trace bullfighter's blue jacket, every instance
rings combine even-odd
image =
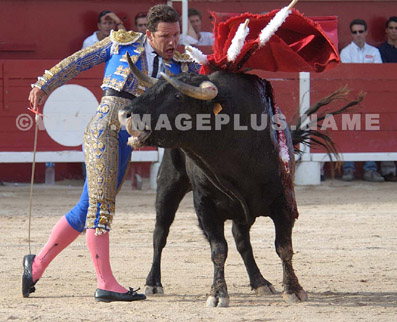
[[[102,63],[106,63],[103,83],[101,87],[105,89],[111,88],[118,91],[125,91],[136,96],[141,95],[146,89],[130,72],[126,56],[127,51],[130,55],[132,60],[140,70],[147,74],[148,69],[145,50],[146,35],[132,31],[119,30],[112,32],[110,36],[90,47],[81,50],[63,60],[48,71],[46,71],[42,77],[39,77],[37,82],[31,86],[40,87],[47,95],[57,88],[73,78],[83,71],[91,68]],[[171,76],[184,72],[198,72],[200,65],[193,62],[189,55],[175,52],[173,59],[169,61],[164,61],[165,69],[165,73]]]

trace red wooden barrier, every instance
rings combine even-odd
[[[350,116],[335,116],[335,123],[338,130],[332,130],[332,123],[327,128],[329,133],[338,146],[340,152],[397,152],[397,64],[342,64],[333,70],[318,74],[311,72],[311,93],[311,104],[328,95],[333,91],[346,85],[351,89],[351,99],[361,91],[366,93],[364,100],[348,114],[357,114],[362,128],[354,130],[342,130],[342,117],[352,117]],[[260,76],[266,78],[272,82],[278,104],[289,120],[299,107],[298,74],[278,73],[270,73],[258,72]],[[365,119],[374,113],[374,120],[379,119],[378,126],[369,126],[365,127]],[[331,107],[342,106],[343,101],[329,106]]]
[[[356,109],[361,121],[361,129],[352,131],[342,131],[341,116],[335,119],[338,130],[329,129],[329,133],[336,142],[341,152],[397,152],[397,98],[396,90],[397,86],[397,64],[342,64],[333,70],[320,74],[311,73],[311,102],[313,103],[338,88],[347,85],[352,91],[353,96],[362,91],[367,93],[365,99]],[[27,98],[30,90],[30,86],[43,71],[53,66],[57,62],[52,60],[0,60],[0,135],[2,139],[0,145],[0,152],[9,151],[19,152],[24,151],[32,151],[34,130],[33,123],[29,129],[25,131],[21,130],[17,123],[18,117],[22,114],[29,114]],[[274,88],[276,100],[288,119],[299,109],[299,73],[281,73],[257,72],[260,76],[270,80]],[[84,72],[70,83],[82,85],[92,91],[99,101],[101,94],[100,86],[102,79],[103,67],[99,66],[89,71]],[[38,151],[51,151],[76,150],[76,148],[62,146],[53,141],[44,130],[40,130],[38,138],[39,142]],[[379,114],[379,130],[369,130],[365,128],[364,120],[367,114]],[[0,172],[0,181],[10,177],[10,172],[3,163]]]

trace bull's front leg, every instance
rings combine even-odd
[[[257,295],[271,294],[275,294],[276,291],[272,284],[263,277],[257,265],[254,257],[253,252],[252,246],[250,240],[250,229],[251,225],[242,225],[237,223],[233,220],[232,230],[233,236],[235,240],[236,247],[242,258],[244,262],[250,281],[250,285]]]
[[[209,238],[210,242],[211,252],[211,259],[213,263],[214,267],[214,276],[213,283],[211,287],[211,291],[206,303],[207,306],[212,307],[225,307],[229,306],[229,298],[225,276],[224,267],[227,256],[228,250],[228,246],[223,234],[223,224],[222,226],[222,235],[218,234],[221,232],[221,227],[219,227],[217,235]]]
[[[292,263],[293,252],[292,241],[292,230],[295,219],[290,216],[287,210],[280,208],[276,216],[272,218],[275,224],[276,236],[275,245],[276,251],[282,262],[283,272],[283,282],[284,290],[283,297],[286,302],[292,302],[307,301],[308,297],[306,293],[299,283],[297,276],[295,274]]]
[[[216,220],[215,208],[209,199],[197,197],[197,192],[195,192],[194,199],[195,206],[199,221],[200,228],[203,230],[205,236],[209,242],[211,250],[211,257],[214,267],[214,272],[213,285],[212,283],[210,294],[207,300],[206,305],[210,307],[225,307],[229,306],[229,298],[224,271],[225,263],[228,252],[228,246],[224,234],[224,222],[220,222]]]
[[[152,266],[146,280],[145,294],[149,295],[154,294],[163,294],[164,290],[161,281],[161,257],[164,246],[165,248],[170,227],[175,217],[175,214],[181,201],[185,195],[190,189],[190,183],[183,166],[176,169],[173,163],[174,158],[171,158],[171,152],[166,150],[159,172],[157,183],[156,202],[156,221],[153,236],[153,246],[154,250]],[[178,160],[182,163],[183,160]]]

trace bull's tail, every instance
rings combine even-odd
[[[326,132],[318,130],[318,126],[321,126],[323,120],[334,115],[340,114],[348,110],[353,106],[359,104],[363,99],[366,93],[359,93],[358,97],[354,100],[350,101],[342,107],[332,110],[323,109],[324,107],[334,101],[339,100],[347,101],[346,96],[350,92],[347,87],[343,87],[330,94],[330,95],[322,99],[313,105],[300,117],[294,117],[290,125],[293,144],[295,148],[295,153],[301,153],[298,144],[302,143],[309,146],[319,146],[324,147],[326,151],[329,155],[333,154],[338,159],[337,149],[333,141]],[[316,115],[315,119],[311,120],[311,116]]]

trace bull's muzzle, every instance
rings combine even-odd
[[[140,128],[142,124],[136,124],[132,113],[125,110],[120,110],[118,114],[119,121],[121,126],[125,126],[126,130],[132,136],[128,140],[128,144],[134,147],[134,148],[138,148],[143,146],[147,138],[150,136],[151,132],[146,124],[144,128]]]

